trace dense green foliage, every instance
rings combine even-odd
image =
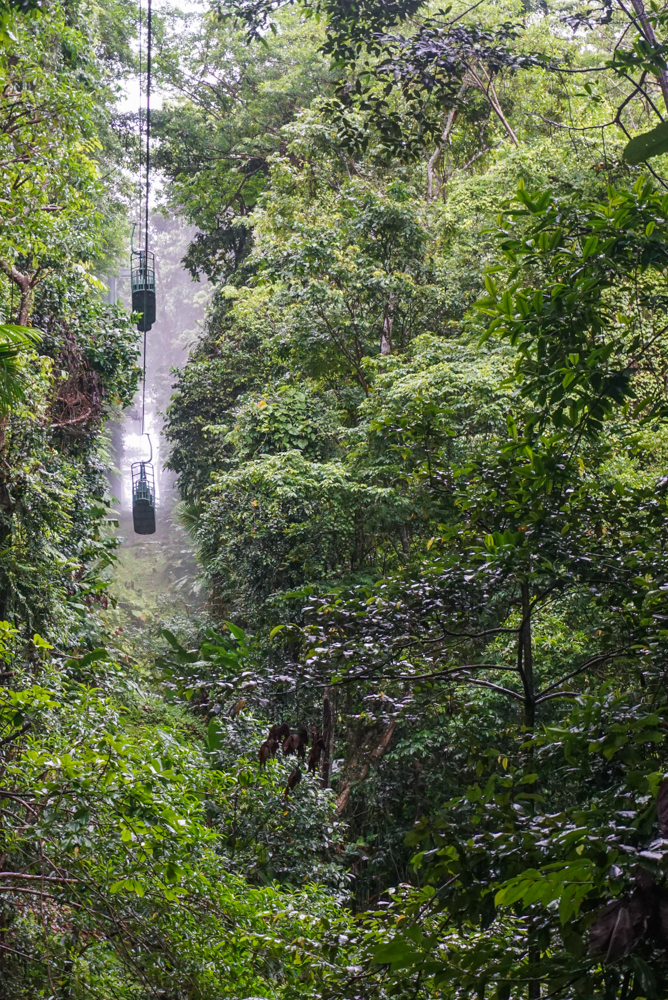
[[[253,632],[247,672],[221,670],[203,647],[196,671],[183,676],[181,695],[206,714],[226,711],[240,697],[267,715],[320,724],[323,692],[336,708],[334,790],[357,854],[351,866],[358,922],[348,947],[351,970],[326,973],[335,995],[662,996],[665,991],[662,850],[649,848],[657,834],[655,797],[664,775],[665,383],[665,201],[662,185],[620,163],[625,131],[649,127],[664,83],[662,57],[628,36],[623,10],[604,20],[565,7],[529,19],[512,7],[453,12],[447,24],[414,5],[334,5],[313,5],[325,22],[321,51],[337,54],[338,80],[286,126],[254,210],[243,217],[254,239],[242,271],[219,278],[207,330],[178,379],[167,426],[189,526],[217,607]],[[272,47],[288,41],[292,16],[255,3],[236,7],[252,31],[276,18]],[[184,206],[179,170],[170,175],[169,196]],[[635,79],[648,100],[649,118],[633,99]],[[586,28],[586,45],[563,27],[570,20]],[[220,117],[221,136],[233,111],[226,105]],[[646,30],[663,30],[660,11]],[[184,125],[187,102],[173,106]]]
[[[80,32],[60,7],[46,15],[38,12],[6,19],[2,55],[3,224],[0,251],[0,298],[5,321],[34,328],[20,353],[13,359],[14,377],[21,381],[21,402],[2,416],[0,611],[23,628],[46,630],[59,643],[76,642],[91,631],[90,609],[106,604],[104,571],[115,549],[105,525],[108,502],[100,428],[116,407],[129,404],[137,386],[136,336],[126,315],[100,301],[101,282],[94,275],[115,250],[122,221],[122,204],[102,179],[103,170],[120,162],[106,123],[113,98],[118,50],[128,43],[115,10]]]
[[[166,207],[196,227],[183,266],[214,284],[205,325],[175,383],[166,425],[181,497],[178,516],[193,540],[209,602],[197,615],[166,610],[160,630],[122,636],[104,616],[115,542],[107,527],[105,421],[133,398],[137,382],[135,333],[125,312],[101,302],[99,278],[123,247],[128,189],[123,170],[136,160],[136,145],[112,106],[117,87],[133,67],[136,25],[129,6],[6,5],[2,14],[2,182],[0,375],[0,996],[196,1000],[312,997],[474,1000],[662,1000],[668,988],[668,703],[666,699],[668,592],[668,362],[665,325],[668,213],[663,147],[668,98],[663,7],[491,4],[437,9],[417,1],[243,2],[156,13],[156,73],[167,98],[153,120]],[[309,764],[263,741],[280,722],[310,738]]]

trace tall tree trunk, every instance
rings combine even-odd
[[[366,552],[366,538],[364,530],[364,519],[361,510],[356,510],[353,518],[354,526],[353,550],[351,554],[351,570],[354,571],[364,565]]]
[[[21,294],[18,313],[16,319],[17,325],[26,327],[28,324],[32,294],[32,290],[28,289],[27,291],[22,291]]]
[[[385,310],[382,333],[381,336],[380,351],[381,355],[386,356],[391,354],[392,350],[392,330],[393,324],[394,296],[390,294]]]
[[[535,698],[532,649],[531,618],[531,599],[529,582],[522,582],[521,587],[522,609],[522,625],[519,636],[519,642],[518,661],[521,665],[521,673],[524,690],[524,725],[529,730],[533,729],[535,722]],[[536,932],[533,919],[530,918],[528,930],[528,957],[530,966],[536,966],[540,960],[540,949],[536,942]],[[528,1000],[540,1000],[541,994],[540,980],[531,979],[528,983]]]
[[[352,784],[365,781],[370,772],[371,765],[377,765],[390,744],[393,734],[396,728],[396,720],[392,720],[386,730],[378,739],[375,745],[367,752],[367,760],[362,762],[361,758],[362,754],[361,746],[355,750],[347,762],[344,768],[336,802],[336,809],[337,815],[341,815],[348,805]]]
[[[522,606],[522,625],[519,636],[518,645],[518,661],[524,689],[524,725],[529,729],[533,729],[535,722],[535,698],[533,670],[531,624],[531,614],[530,591],[528,582],[523,582],[521,586]]]
[[[445,147],[449,142],[451,133],[454,126],[458,110],[456,105],[448,111],[445,127],[440,139],[439,144],[428,161],[427,166],[427,198],[430,202],[439,192],[434,193],[434,173],[439,160]],[[468,88],[468,82],[462,82],[457,97],[457,101],[460,101]]]
[[[323,735],[324,749],[322,757],[321,784],[321,788],[325,789],[331,787],[331,764],[333,753],[334,715],[335,708],[334,693],[330,687],[326,691],[323,702]]]
[[[28,324],[33,289],[39,280],[41,275],[41,268],[38,269],[32,278],[21,272],[12,264],[10,265],[0,260],[0,268],[7,276],[19,289],[20,293],[19,306],[15,321],[19,326],[27,326]]]
[[[659,46],[653,26],[647,16],[642,0],[632,0],[632,4],[640,23],[641,31],[649,45],[653,48],[658,48]],[[668,71],[659,69],[658,76],[666,110],[668,111]]]
[[[528,938],[528,957],[530,966],[536,966],[540,960],[540,950],[535,940],[536,934],[533,919],[529,925]],[[530,979],[528,983],[528,1000],[540,1000],[541,996],[541,987],[540,980],[536,979]]]

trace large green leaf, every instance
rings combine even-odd
[[[634,165],[641,163],[652,157],[668,152],[668,121],[664,121],[648,132],[644,133],[631,139],[625,148],[623,154],[624,158],[629,164]]]
[[[394,966],[405,966],[413,964],[419,960],[421,956],[421,952],[416,948],[414,943],[406,940],[400,937],[396,937],[390,941],[382,944],[377,947],[373,954],[373,961],[380,964],[390,964]]]
[[[13,403],[23,398],[26,381],[26,377],[20,366],[18,358],[21,351],[33,346],[40,341],[41,335],[37,330],[11,324],[0,324],[0,412],[4,411]]]
[[[206,749],[211,752],[216,751],[221,749],[223,745],[223,737],[224,735],[219,722],[215,719],[211,719],[208,725],[207,734],[205,740]]]

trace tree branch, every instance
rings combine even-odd
[[[536,704],[546,699],[545,696],[554,689],[559,687],[568,680],[578,675],[589,667],[594,665],[616,657],[627,651],[628,647],[622,647],[608,653],[597,655],[544,689],[537,698]]]
[[[512,690],[485,680],[471,678],[465,677],[464,680],[468,683],[489,688],[510,697],[514,698],[524,704],[524,696],[515,691]]]
[[[1,740],[0,741],[0,748],[4,746],[23,735],[31,728],[32,724],[31,722],[27,722],[22,728],[11,735]]]

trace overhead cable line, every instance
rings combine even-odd
[[[155,534],[155,481],[152,463],[152,443],[145,429],[147,334],[155,322],[156,313],[155,256],[149,249],[150,160],[152,21],[152,1],[148,0],[147,7],[146,78],[146,132],[144,182],[145,187],[143,220],[144,226],[144,249],[134,250],[134,227],[131,254],[132,311],[139,314],[138,329],[143,332],[143,353],[141,435],[148,438],[150,452],[148,461],[135,462],[131,465],[134,531],[140,534]],[[142,240],[141,166],[142,138],[142,117],[140,109],[139,120],[139,144],[140,154],[139,177],[140,187],[139,246]],[[141,108],[141,81],[142,77],[141,54],[142,23],[140,2],[139,9],[139,75]]]

